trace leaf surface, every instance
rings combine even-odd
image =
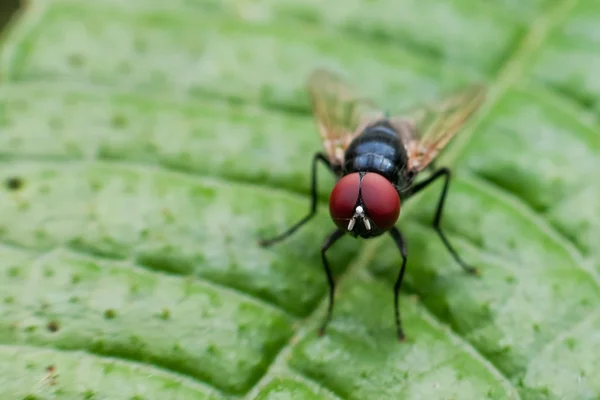
[[[225,399],[595,399],[600,397],[600,357],[597,331],[600,327],[600,183],[594,174],[600,167],[598,64],[600,56],[596,30],[600,9],[592,0],[470,2],[463,0],[317,2],[313,1],[104,1],[32,1],[5,36],[0,59],[0,277],[0,397],[4,399]],[[389,236],[365,242],[344,237],[328,254],[338,283],[333,319],[325,336],[316,333],[326,310],[327,286],[318,250],[333,227],[325,205],[334,180],[319,168],[319,211],[315,219],[287,241],[269,249],[259,248],[256,240],[282,231],[309,211],[311,155],[321,149],[304,86],[309,72],[318,65],[338,70],[368,96],[393,111],[423,103],[475,80],[486,80],[491,92],[480,113],[445,151],[440,161],[454,169],[442,226],[463,257],[482,271],[478,279],[463,274],[430,226],[441,188],[440,182],[405,204],[398,224],[408,241],[409,263],[400,306],[408,341],[398,344],[394,334],[392,291],[401,259]]]

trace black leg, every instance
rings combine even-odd
[[[327,157],[321,153],[316,153],[313,159],[312,166],[311,204],[311,208],[308,215],[307,215],[298,222],[292,226],[286,231],[279,235],[269,239],[263,239],[259,241],[259,244],[264,247],[272,245],[288,237],[313,217],[316,213],[318,200],[317,185],[317,171],[318,161],[320,161],[327,166],[327,168],[333,172],[333,169]]]
[[[464,262],[453,247],[443,232],[440,225],[447,191],[448,190],[451,174],[450,169],[443,167],[436,171],[427,179],[414,185],[409,191],[407,198],[417,193],[428,186],[440,177],[445,177],[444,186],[438,203],[436,212],[433,223],[433,226],[447,249],[456,261],[467,273],[474,274],[478,273],[477,269]]]
[[[403,341],[405,337],[402,327],[399,309],[399,293],[403,279],[406,267],[407,258],[407,254],[406,245],[403,237],[401,233],[398,229],[394,227],[389,231],[400,252],[402,257],[402,262],[399,274],[397,278],[396,282],[394,286],[394,303],[395,319],[397,331],[398,340]]]
[[[329,235],[323,244],[321,250],[322,263],[325,270],[329,286],[329,300],[326,317],[322,325],[319,330],[319,335],[323,335],[330,320],[331,319],[334,302],[335,283],[333,277],[330,267],[325,254],[328,249],[339,239],[345,234],[345,230],[338,229]]]

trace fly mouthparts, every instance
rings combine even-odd
[[[361,218],[368,232],[372,229],[371,228],[370,222],[366,216],[362,207],[360,205],[356,207],[355,212],[348,225],[347,230],[350,231],[354,228],[356,221],[357,218]]]
[[[355,219],[354,217],[350,219],[347,229],[348,231],[352,231],[353,228],[355,224]]]
[[[368,232],[369,231],[371,230],[371,226],[369,220],[365,217],[363,217],[363,222]]]

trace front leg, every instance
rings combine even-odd
[[[317,182],[317,170],[318,162],[320,161],[333,173],[335,173],[334,169],[326,156],[321,153],[316,153],[313,158],[311,173],[311,207],[309,213],[299,221],[281,234],[269,239],[263,239],[259,241],[259,245],[266,247],[270,246],[288,237],[312,218],[316,214],[318,201]]]
[[[335,286],[335,282],[326,255],[327,250],[339,239],[345,235],[345,230],[338,229],[329,235],[323,244],[321,250],[322,264],[325,271],[329,287],[329,301],[326,316],[319,330],[319,335],[322,336],[325,332],[327,326],[331,319],[334,304]]]

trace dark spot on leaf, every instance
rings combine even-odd
[[[139,337],[135,335],[131,335],[130,337],[129,335],[129,342],[133,345],[141,345],[142,342],[141,341]]]
[[[79,303],[80,300],[78,296],[71,296],[69,299],[69,303],[74,304]]]
[[[104,374],[108,374],[112,373],[115,369],[115,364],[113,363],[109,363],[107,364],[103,364],[103,367],[102,367]]]
[[[55,130],[62,129],[63,127],[63,120],[57,117],[53,117],[55,118],[51,118],[48,123],[51,128]]]
[[[40,228],[39,228],[34,231],[35,238],[39,240],[43,240],[47,238],[48,236],[48,234],[44,229]]]
[[[145,53],[147,49],[147,42],[139,38],[135,38],[133,43],[134,49],[136,53]]]
[[[179,159],[183,165],[188,165],[192,162],[194,157],[191,152],[187,151],[183,151],[180,155]],[[196,134],[194,135],[200,136],[200,134]]]
[[[210,344],[209,346],[208,344],[206,351],[207,349],[207,354],[214,355],[218,355],[219,353],[218,349],[217,348],[214,344]]]
[[[13,296],[5,296],[3,300],[4,304],[13,304],[15,300]]]
[[[164,208],[161,210],[164,218],[165,223],[170,224],[168,223],[173,223],[175,220],[175,218],[173,214],[170,209]]]
[[[152,142],[147,142],[144,146],[144,150],[150,153],[154,153],[157,152],[158,148],[156,144]]]
[[[24,181],[19,177],[11,177],[6,180],[5,184],[8,190],[14,191],[18,190],[22,188],[24,184]]]
[[[43,272],[44,277],[53,277],[55,274],[54,270],[50,268],[45,268]]]
[[[75,249],[85,247],[85,243],[83,238],[80,236],[76,236],[70,241],[70,245]]]
[[[160,316],[161,319],[166,320],[170,319],[170,310],[166,308],[161,311]]]
[[[71,277],[71,284],[78,284],[81,280],[81,276],[78,274],[73,274]]]
[[[101,182],[95,180],[91,180],[93,181],[90,181],[90,188],[91,188],[93,192],[97,192],[102,189],[103,186]]]
[[[136,294],[140,292],[140,285],[137,283],[132,283],[130,287],[130,293],[132,294]]]
[[[265,85],[260,88],[259,95],[260,101],[267,104],[273,104],[274,102],[275,95],[275,91],[273,87],[268,85]]]
[[[19,277],[21,272],[19,267],[15,266],[11,267],[10,267],[7,272],[8,277],[13,278]]]
[[[301,22],[307,23],[314,24],[321,22],[322,18],[320,17],[320,13],[315,10],[317,9],[310,7],[304,8],[298,8],[294,10],[294,17]]]
[[[95,393],[92,389],[89,389],[84,392],[83,393],[83,399],[86,400],[92,400],[96,398],[96,394]]]
[[[175,343],[177,344],[174,344],[172,349],[173,351],[173,352],[177,353],[182,351],[182,349],[179,343]]]
[[[29,325],[31,326],[24,327],[26,328],[24,329],[26,333],[34,333],[37,329],[37,327],[33,325]]]
[[[29,395],[28,395],[24,397],[23,396],[23,400],[40,400],[40,398],[38,396],[31,394]]]
[[[241,335],[245,335],[253,328],[247,324],[243,323],[245,324],[240,324],[238,327],[238,333]]]
[[[122,74],[126,74],[131,72],[131,66],[129,63],[125,62],[120,62],[117,67],[117,71]]]
[[[576,345],[576,341],[574,338],[570,337],[566,339],[565,340],[565,344],[568,349],[572,351],[574,350]]]
[[[65,143],[65,147],[68,153],[75,154],[79,154],[81,153],[80,148],[78,144],[72,141],[68,141],[70,142]]]
[[[113,309],[107,309],[106,311],[105,309],[104,315],[105,319],[112,319],[116,318],[117,314],[115,310]]]
[[[57,322],[53,321],[50,321],[47,326],[48,331],[53,332],[53,333],[58,331],[59,330],[59,326]]]
[[[84,57],[80,54],[72,54],[68,56],[68,62],[72,68],[79,68],[83,66],[85,62],[85,61]]]
[[[111,124],[113,128],[121,129],[127,127],[127,125],[128,121],[127,121],[126,117],[120,114],[116,114],[112,116]]]

